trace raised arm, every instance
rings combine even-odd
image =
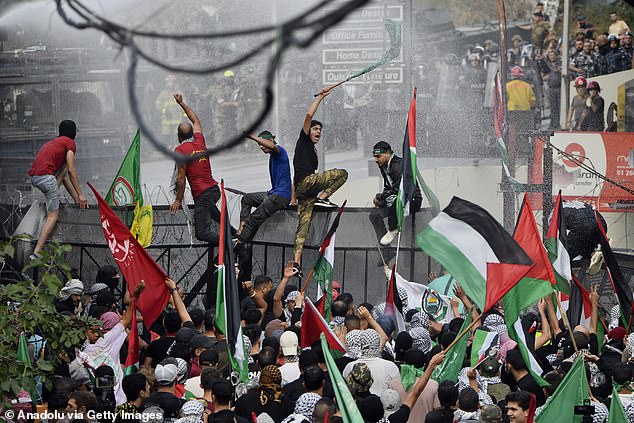
[[[189,321],[191,321],[191,318],[187,311],[186,307],[178,291],[178,288],[175,281],[168,277],[165,280],[165,284],[170,291],[174,304],[174,306],[177,312],[182,324],[184,324]]]
[[[194,133],[202,133],[202,128],[200,120],[194,111],[183,101],[182,94],[174,94],[174,97],[179,106],[183,109],[188,118],[192,123]]]
[[[329,86],[322,89],[308,109],[304,122],[303,129],[306,134],[309,134],[310,126],[312,120],[321,102],[326,96],[330,94],[332,87],[333,86]]]
[[[275,154],[278,154],[280,150],[276,143],[272,140],[268,140],[257,136],[253,134],[247,134],[246,136],[257,143],[261,146],[275,152]]]
[[[171,213],[176,213],[180,209],[185,189],[186,169],[186,165],[182,164],[179,164],[177,170],[177,175],[175,184],[176,186],[176,197],[174,201],[170,206]]]
[[[293,268],[293,261],[289,261],[284,269],[283,277],[277,287],[273,297],[273,315],[277,317],[277,316],[281,316],[283,308],[283,295],[286,287],[290,278],[294,276],[297,272],[297,270]]]
[[[359,318],[364,319],[368,322],[368,325],[378,333],[381,339],[380,347],[382,351],[389,338],[378,323],[373,317],[371,313],[363,306],[358,306],[358,312]]]
[[[78,202],[82,210],[88,208],[87,200],[83,194],[81,189],[77,171],[75,163],[75,153],[69,149],[66,153],[66,163],[71,183],[77,194]]]
[[[541,318],[542,330],[542,335],[535,339],[534,349],[536,350],[543,346],[547,342],[551,339],[551,335],[550,326],[548,322],[547,309],[548,306],[545,299],[543,298],[539,300],[538,306],[539,312]]]
[[[591,287],[591,290],[589,296],[591,302],[592,308],[591,314],[590,333],[597,334],[597,328],[599,323],[598,320],[598,300],[599,302],[598,285],[594,283]]]
[[[121,324],[126,328],[131,324],[132,320],[132,313],[137,311],[133,311],[132,307],[127,307],[123,314],[121,318]],[[133,297],[138,300],[138,299],[145,288],[145,283],[142,279],[136,286],[133,293]]]

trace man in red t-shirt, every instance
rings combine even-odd
[[[216,205],[220,197],[220,192],[217,181],[213,180],[209,159],[204,156],[186,164],[178,164],[176,183],[176,198],[170,207],[171,212],[175,213],[180,209],[185,189],[185,178],[189,182],[195,206],[194,211],[194,218],[195,234],[197,239],[205,242],[217,244],[219,240],[219,234],[212,230],[212,220],[220,222],[220,212]],[[205,139],[202,133],[202,129],[200,120],[194,111],[184,102],[181,94],[175,94],[174,97],[176,101],[183,110],[191,122],[184,122],[179,124],[177,133],[180,145],[176,147],[175,151],[186,156],[191,156],[197,153],[206,151]]]
[[[47,219],[32,255],[37,258],[46,241],[54,229],[59,216],[59,196],[58,187],[63,183],[67,190],[74,200],[83,209],[88,208],[87,201],[81,190],[75,163],[76,144],[74,140],[77,131],[75,122],[71,120],[64,120],[59,125],[59,136],[43,145],[38,153],[28,173],[33,185],[45,194],[47,207]]]

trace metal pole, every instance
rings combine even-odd
[[[568,76],[569,48],[569,18],[570,0],[564,0],[563,32],[562,37],[562,60],[561,93],[560,116],[560,126],[562,129],[566,127],[568,110],[569,91]]]
[[[542,222],[543,226],[542,230],[543,238],[545,241],[548,230],[548,221],[552,208],[552,164],[553,150],[550,144],[550,137],[548,136],[543,138],[545,145],[543,155],[543,181],[542,204],[543,217]]]
[[[506,26],[504,4],[504,0],[498,0],[498,11],[500,42],[500,78],[502,94],[503,109],[506,116],[505,85],[506,81],[506,45],[505,40]],[[501,186],[503,191],[503,223],[508,232],[512,232],[515,222],[515,197],[508,182],[503,172],[502,175],[502,182]],[[511,176],[515,176],[515,167],[514,154],[509,163],[509,171]]]
[[[275,94],[274,99],[274,133],[279,135],[280,133],[279,109],[280,105],[279,99],[280,99],[279,85],[280,69],[279,65],[275,70],[275,77],[273,83],[273,89]],[[277,0],[272,0],[272,24],[276,26],[278,22],[277,5]],[[272,54],[275,55],[278,45],[274,42],[271,48],[272,48]]]

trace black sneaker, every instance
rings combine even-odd
[[[293,269],[297,271],[296,276],[299,278],[303,278],[303,274],[301,269],[301,265],[299,263],[295,262],[293,264]]]
[[[338,208],[339,206],[337,204],[333,203],[327,198],[325,199],[317,198],[316,202],[315,203],[316,206],[327,207],[331,207]]]

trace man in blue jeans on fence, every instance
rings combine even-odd
[[[63,183],[72,198],[83,209],[88,207],[86,199],[81,190],[75,163],[76,144],[74,140],[77,133],[76,123],[71,120],[64,120],[59,125],[58,137],[46,143],[39,151],[28,173],[31,178],[32,185],[40,190],[46,196],[47,214],[47,220],[43,227],[31,258],[38,258],[45,243],[52,232],[59,217],[59,186]]]
[[[289,205],[292,195],[292,189],[289,158],[285,149],[277,144],[275,137],[270,131],[262,131],[256,136],[249,134],[248,138],[256,142],[264,153],[269,155],[269,170],[272,188],[267,192],[258,192],[245,194],[241,199],[240,227],[238,233],[238,243],[247,243],[252,240],[260,226],[272,215],[277,211],[285,208]],[[251,213],[252,206],[257,208]]]

